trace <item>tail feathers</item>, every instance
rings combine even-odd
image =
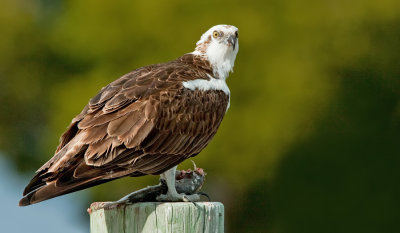
[[[91,179],[78,181],[66,186],[58,186],[56,181],[51,182],[32,191],[23,197],[19,202],[19,206],[25,206],[36,203],[66,194],[84,189],[100,184],[110,181],[117,178],[105,179],[98,179],[102,177],[98,177]]]
[[[52,174],[53,173],[49,173],[41,172],[35,175],[35,176],[29,183],[25,188],[23,192],[23,194],[24,196],[33,191],[36,190],[41,187],[45,185],[47,185],[46,184],[45,180],[51,176]]]
[[[94,168],[83,163],[78,163],[66,170],[56,174],[50,173],[43,173],[45,174],[38,173],[27,186],[24,192],[24,197],[20,200],[19,205],[24,206],[36,203],[59,196],[84,189],[120,178],[134,174],[137,176],[144,175],[143,173],[139,174],[131,168],[128,169],[119,167],[107,168]],[[113,170],[115,172],[108,172]]]

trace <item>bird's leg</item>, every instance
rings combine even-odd
[[[166,194],[162,194],[156,197],[158,201],[164,201],[177,202],[181,201],[190,202],[200,201],[200,196],[197,194],[186,195],[185,193],[179,194],[176,190],[175,183],[176,179],[175,174],[176,174],[176,170],[176,166],[166,171],[160,175],[161,179],[165,180],[166,184],[167,184],[168,190]]]

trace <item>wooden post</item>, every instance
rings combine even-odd
[[[103,208],[105,203],[93,203],[89,209],[90,217],[90,223],[91,233],[173,233],[195,233],[199,232],[210,233],[224,233],[224,207],[222,203],[216,202],[196,202],[196,204],[185,202],[170,202],[166,203],[156,202],[143,202],[134,204],[120,205],[109,208]]]

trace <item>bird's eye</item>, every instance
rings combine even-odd
[[[235,33],[236,38],[239,38],[239,35],[237,30]]]
[[[216,38],[219,36],[219,33],[216,31],[213,32],[213,37]]]

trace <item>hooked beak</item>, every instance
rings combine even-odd
[[[227,42],[228,40],[228,44],[232,45],[233,50],[235,50],[236,43],[237,39],[235,35],[231,35],[229,36]]]

